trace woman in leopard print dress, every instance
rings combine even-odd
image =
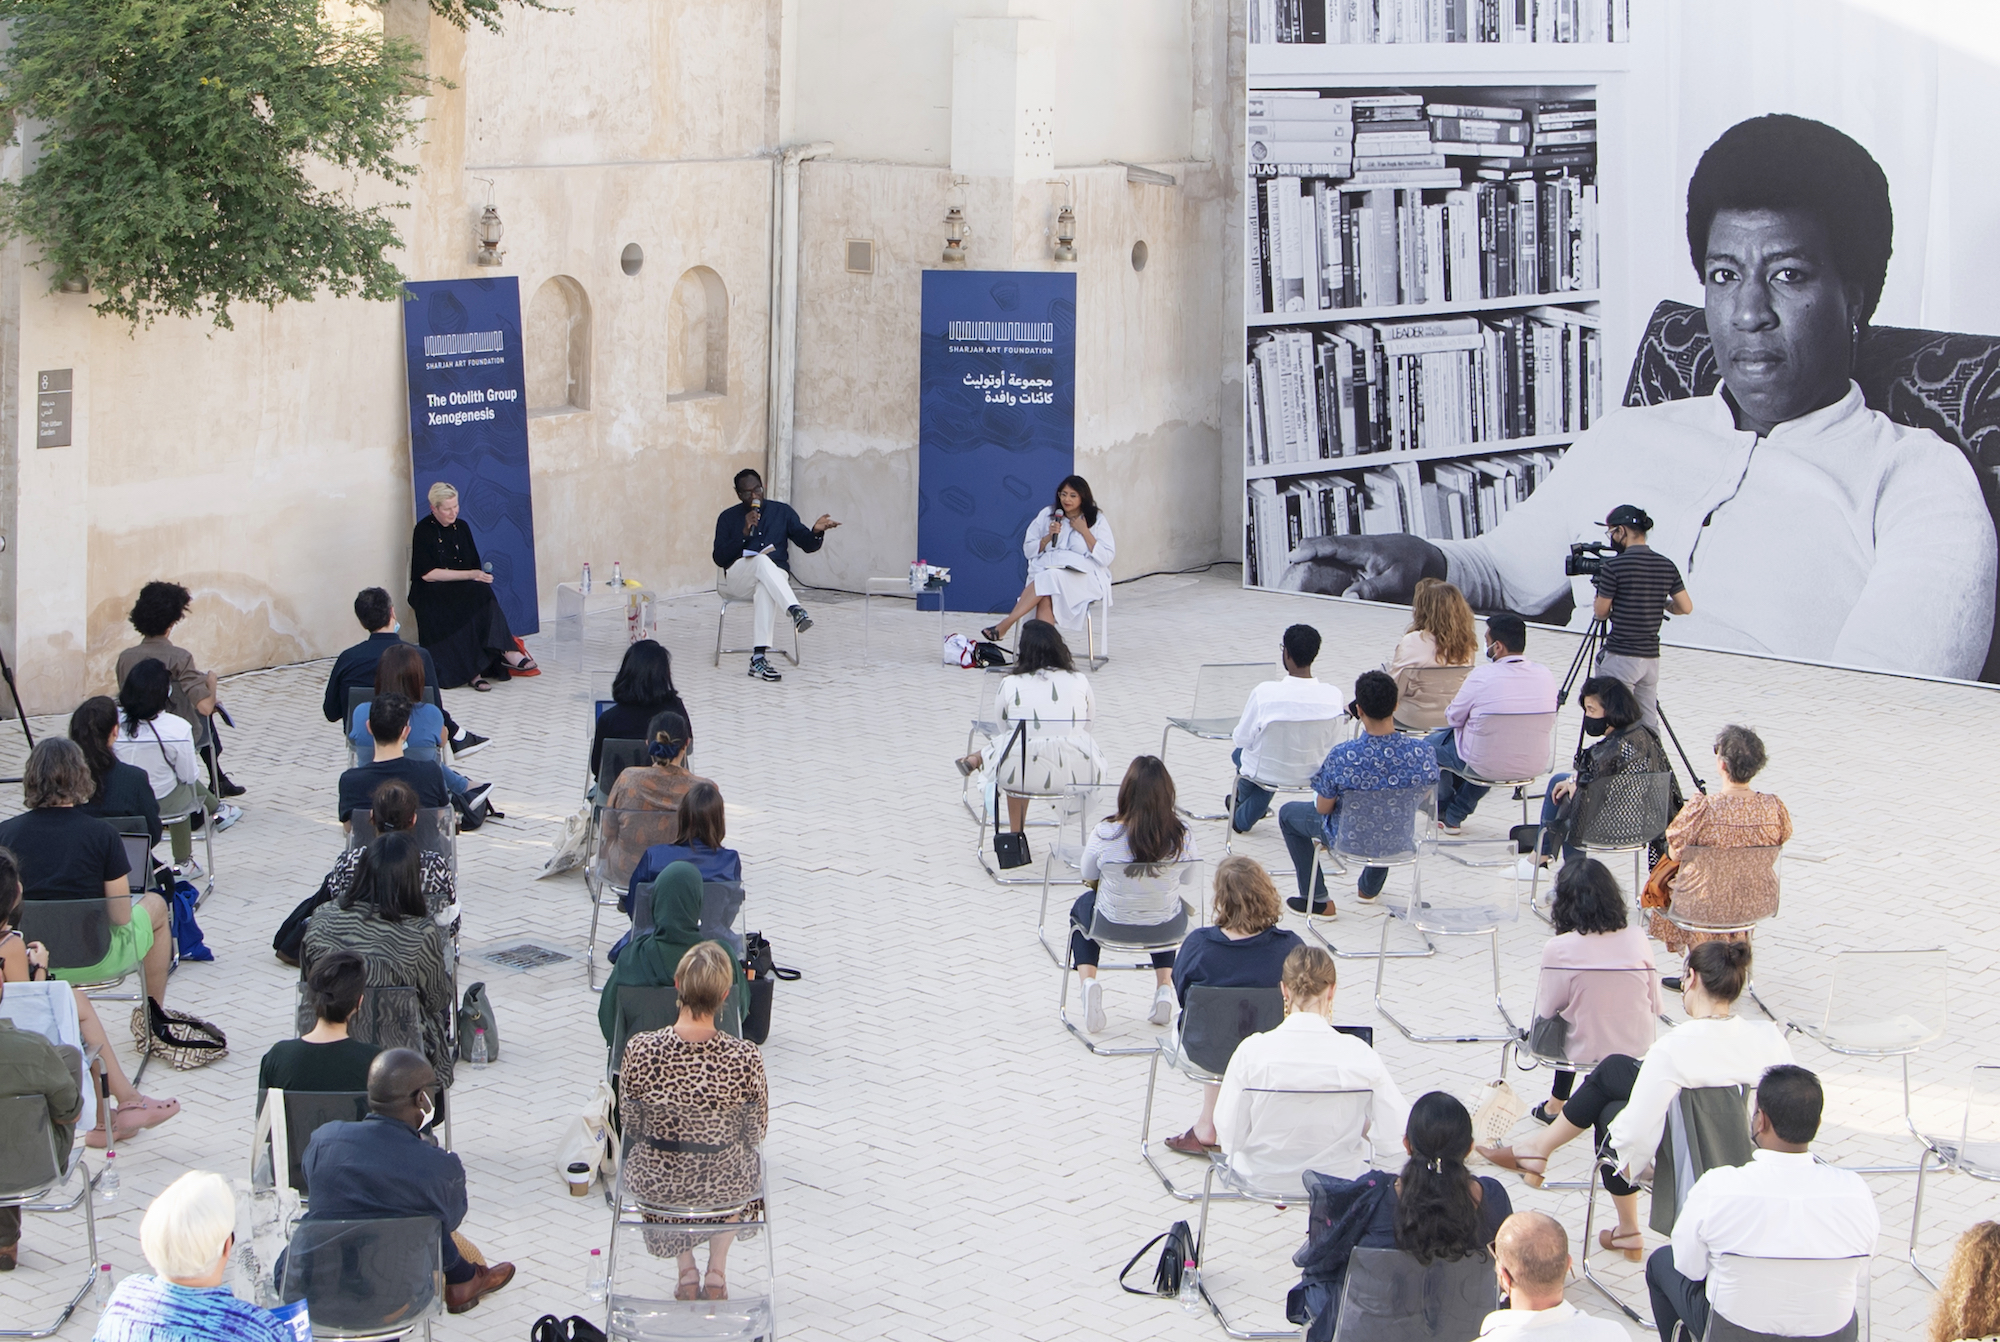
[[[621,1068],[620,1107],[626,1145],[625,1182],[640,1201],[656,1206],[741,1207],[722,1216],[673,1218],[674,1226],[762,1219],[760,1150],[768,1120],[768,1087],[757,1046],[717,1029],[713,1019],[734,985],[732,956],[715,942],[701,942],[685,953],[673,977],[679,997],[679,1020],[669,1028],[637,1034],[628,1041]],[[652,1255],[679,1257],[678,1299],[727,1300],[725,1269],[729,1248],[740,1233],[648,1227],[643,1234]],[[710,1246],[706,1274],[697,1273],[693,1249],[705,1241]],[[665,1223],[670,1218],[648,1213],[648,1222]]]

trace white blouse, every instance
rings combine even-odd
[[[1628,1103],[1609,1125],[1608,1138],[1628,1172],[1643,1171],[1653,1160],[1666,1125],[1667,1112],[1682,1089],[1756,1084],[1769,1067],[1796,1061],[1783,1032],[1774,1023],[1734,1017],[1690,1020],[1666,1032],[1654,1042],[1643,1060]]]
[[[120,728],[114,739],[114,753],[120,761],[145,769],[156,798],[165,798],[180,784],[200,781],[201,773],[190,724],[173,713],[163,711],[150,721],[139,723],[136,740],[124,727],[122,717]]]
[[[1128,890],[1115,883],[1099,885],[1096,908],[1105,918],[1118,923],[1136,926],[1149,926],[1167,922],[1173,918],[1182,900],[1179,888],[1162,891],[1158,901],[1131,898],[1146,892]],[[1102,882],[1104,866],[1117,866],[1135,861],[1124,824],[1107,819],[1096,826],[1086,843],[1080,862],[1082,880]],[[1199,856],[1193,833],[1190,829],[1184,837],[1178,860],[1195,861]]]

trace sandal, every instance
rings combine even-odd
[[[716,1269],[709,1269],[704,1276],[704,1283],[700,1293],[700,1299],[707,1301],[723,1301],[729,1299],[723,1272]],[[715,1280],[715,1284],[707,1284],[710,1278]]]
[[[1003,636],[996,625],[980,630],[980,636],[983,641],[998,643]]]
[[[479,676],[470,681],[468,687],[477,692],[490,692],[493,686],[484,676]]]
[[[1546,1158],[1532,1155],[1516,1155],[1511,1146],[1476,1146],[1476,1150],[1480,1156],[1496,1166],[1518,1173],[1526,1185],[1532,1188],[1539,1188],[1543,1185],[1546,1167]],[[1532,1169],[1526,1162],[1534,1162]]]
[[[1617,1232],[1607,1229],[1599,1232],[1599,1244],[1603,1250],[1622,1253],[1629,1262],[1641,1262],[1644,1258],[1644,1231]]]
[[[966,756],[955,761],[955,765],[961,776],[968,776],[983,765],[983,762],[975,762],[975,756]]]
[[[701,1274],[699,1269],[691,1267],[680,1272],[674,1298],[678,1300],[697,1300],[702,1298],[701,1287]]]
[[[1221,1149],[1215,1143],[1202,1143],[1191,1127],[1185,1133],[1166,1139],[1165,1144],[1167,1148],[1181,1154],[1205,1158],[1209,1153]]]

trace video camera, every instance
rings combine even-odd
[[[1600,571],[1605,557],[1617,553],[1616,548],[1608,543],[1597,542],[1571,543],[1564,565],[1564,574],[1569,577],[1592,576]]]

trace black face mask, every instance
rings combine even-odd
[[[1582,728],[1585,734],[1594,737],[1604,736],[1610,729],[1611,725],[1607,718],[1585,716],[1582,722]]]

